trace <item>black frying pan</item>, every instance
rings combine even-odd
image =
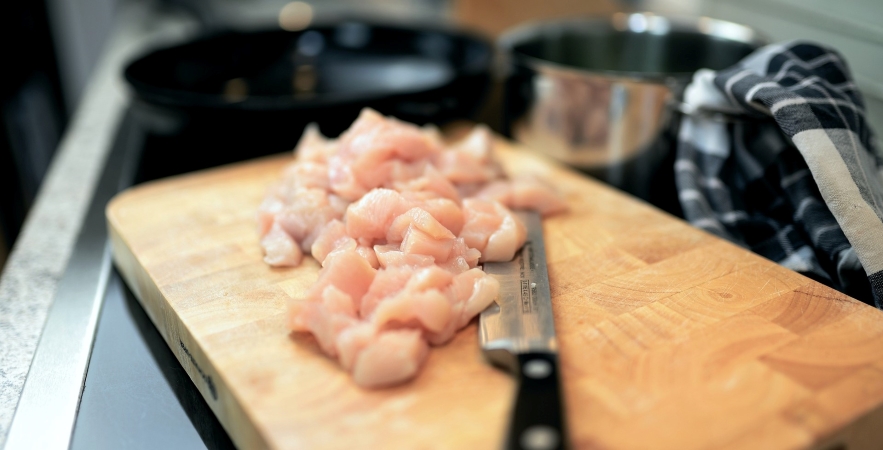
[[[289,150],[294,147],[304,127],[311,122],[317,122],[325,135],[335,136],[347,128],[363,107],[371,107],[385,114],[418,124],[441,123],[456,119],[471,118],[480,105],[488,88],[492,50],[488,42],[471,34],[446,28],[430,29],[347,20],[294,32],[280,30],[219,33],[180,45],[155,51],[132,62],[125,70],[125,78],[134,90],[140,103],[176,119],[177,126],[172,128],[177,148],[185,145],[187,151],[153,157],[159,165],[164,158],[193,158],[193,169]]]

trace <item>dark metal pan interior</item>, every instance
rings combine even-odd
[[[490,65],[491,48],[484,40],[464,33],[447,30],[410,29],[404,27],[348,21],[330,25],[322,25],[296,32],[277,30],[244,33],[230,32],[203,38],[190,43],[156,51],[130,64],[124,75],[140,97],[151,103],[168,106],[223,108],[246,110],[279,110],[317,107],[407,95],[446,88],[460,78],[486,74]]]

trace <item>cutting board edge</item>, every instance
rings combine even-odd
[[[187,327],[173,311],[161,291],[141,264],[114,225],[113,216],[113,202],[107,207],[107,219],[112,258],[125,282],[160,333],[179,363],[238,448],[259,449],[267,449],[271,448],[265,438],[255,426],[255,421],[249,417],[242,405],[210,360]],[[172,344],[177,339],[178,345]],[[235,425],[237,432],[232,431]]]

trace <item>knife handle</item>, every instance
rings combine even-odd
[[[517,368],[518,390],[507,440],[506,448],[510,450],[549,450],[566,448],[566,439],[560,390],[557,355],[543,352],[517,354]]]

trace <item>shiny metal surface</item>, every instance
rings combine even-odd
[[[107,286],[70,448],[74,450],[118,450],[189,449],[230,450],[235,448],[216,417],[152,322],[116,270],[111,270]]]
[[[499,45],[507,59],[505,65],[507,73],[504,126],[506,133],[529,146],[642,198],[647,198],[653,175],[669,148],[660,137],[676,113],[674,107],[694,72],[701,68],[722,69],[733,65],[762,44],[763,39],[751,29],[737,24],[705,18],[689,19],[664,17],[648,13],[619,14],[604,18],[562,20],[529,25],[515,29],[500,38]]]
[[[37,449],[49,450],[69,448],[95,334],[96,326],[110,271],[111,263],[104,211],[107,201],[134,177],[134,158],[127,153],[126,140],[135,138],[133,129],[123,123],[114,147],[108,157],[66,271],[60,282],[18,403],[4,450]]]
[[[496,302],[480,314],[480,344],[487,358],[493,363],[510,368],[514,365],[514,355],[534,351],[557,352],[558,347],[555,333],[541,217],[535,212],[517,212],[527,227],[527,241],[511,262],[486,262],[483,269],[500,282],[500,292]]]

